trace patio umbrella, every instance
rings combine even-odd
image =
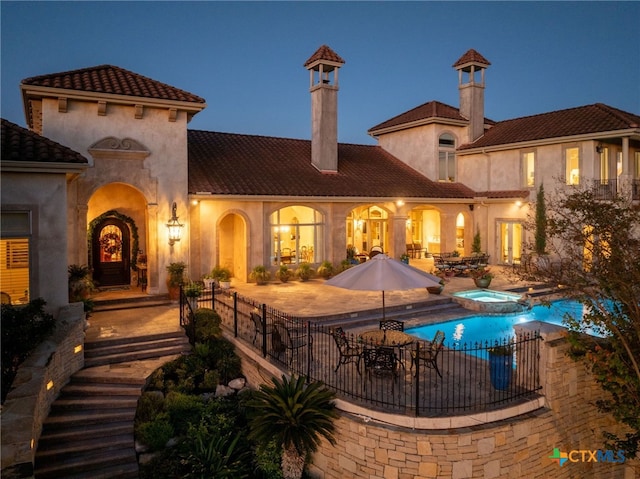
[[[374,291],[382,291],[382,301],[383,319],[385,319],[385,291],[396,291],[414,289],[424,287],[439,286],[440,278],[391,258],[384,254],[377,254],[368,261],[348,269],[325,282],[328,285],[351,290]]]

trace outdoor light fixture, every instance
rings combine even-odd
[[[167,226],[169,234],[169,245],[173,246],[175,242],[180,241],[183,225],[179,222],[176,214],[177,206],[175,202],[173,202],[172,209],[172,216],[166,226]]]
[[[599,155],[600,154],[603,152],[604,148],[601,143],[596,146],[596,151]]]

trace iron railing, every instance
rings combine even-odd
[[[295,317],[233,292],[217,290],[207,292],[199,298],[198,307],[208,307],[216,310],[221,317],[224,328],[284,371],[306,376],[309,381],[320,381],[336,392],[337,396],[368,408],[392,413],[428,417],[438,417],[474,413],[502,408],[537,396],[541,388],[539,376],[539,343],[542,338],[536,333],[503,340],[503,344],[511,347],[514,353],[508,367],[502,367],[501,372],[511,376],[505,387],[492,385],[490,351],[497,345],[486,343],[458,344],[445,342],[436,359],[438,370],[423,361],[412,362],[412,357],[419,357],[419,351],[430,346],[429,341],[415,340],[401,346],[385,344],[397,361],[395,371],[366,368],[363,360],[350,360],[340,365],[340,352],[333,335],[334,330],[332,326]],[[365,349],[378,350],[382,345],[364,341],[359,335],[347,332],[346,339],[351,346],[361,351]],[[188,329],[189,319],[182,319],[183,314],[194,317],[188,302],[183,308],[181,299],[181,322]]]

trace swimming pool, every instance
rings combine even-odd
[[[553,301],[550,306],[536,305],[530,310],[520,313],[497,315],[478,315],[450,321],[406,329],[406,333],[424,340],[432,340],[437,330],[442,330],[445,334],[446,342],[451,345],[460,346],[465,344],[469,345],[488,342],[491,344],[515,337],[514,326],[520,324],[535,320],[563,326],[563,317],[567,312],[573,317],[581,318],[584,312],[584,306],[579,302],[567,300]]]

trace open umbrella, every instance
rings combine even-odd
[[[382,291],[382,301],[383,319],[385,319],[385,291],[396,291],[413,289],[425,287],[439,286],[440,278],[393,259],[384,254],[377,254],[368,261],[348,269],[325,282],[328,285],[351,290],[374,291]]]

